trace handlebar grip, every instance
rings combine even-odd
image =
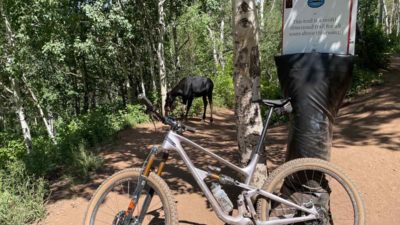
[[[147,107],[147,110],[151,113],[156,116],[156,119],[164,123],[166,122],[163,120],[165,120],[163,116],[159,114],[155,109],[154,111],[154,107],[150,100],[143,94],[139,94],[138,97],[138,99],[142,101]]]

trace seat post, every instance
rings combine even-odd
[[[254,154],[260,154],[260,152],[264,142],[266,136],[269,123],[271,117],[274,109],[274,107],[270,107],[267,118],[264,124],[262,132],[258,141],[256,149],[253,153],[251,158],[252,158]]]

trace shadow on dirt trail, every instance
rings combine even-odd
[[[360,146],[373,144],[392,151],[400,151],[400,139],[397,131],[390,131],[387,126],[392,122],[400,118],[400,57],[395,57],[390,67],[385,76],[383,76],[384,81],[384,85],[373,87],[372,92],[363,96],[359,96],[347,106],[341,109],[340,116],[337,120],[335,126],[334,140],[338,140],[333,147],[340,148],[346,145],[356,145]]]

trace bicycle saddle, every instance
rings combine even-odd
[[[291,98],[289,97],[290,98],[282,99],[273,100],[265,99],[261,99],[253,101],[254,102],[262,103],[266,105],[271,107],[278,108],[285,106],[289,101],[290,103]]]

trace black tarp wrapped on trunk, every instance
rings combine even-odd
[[[276,56],[275,59],[278,71],[279,80],[285,97],[291,97],[293,110],[290,122],[290,127],[288,145],[288,155],[287,161],[293,159],[307,157],[318,158],[326,160],[330,160],[330,151],[332,140],[332,125],[347,90],[348,90],[351,80],[354,62],[354,56],[350,55],[340,55],[325,53],[302,53],[288,55]]]

